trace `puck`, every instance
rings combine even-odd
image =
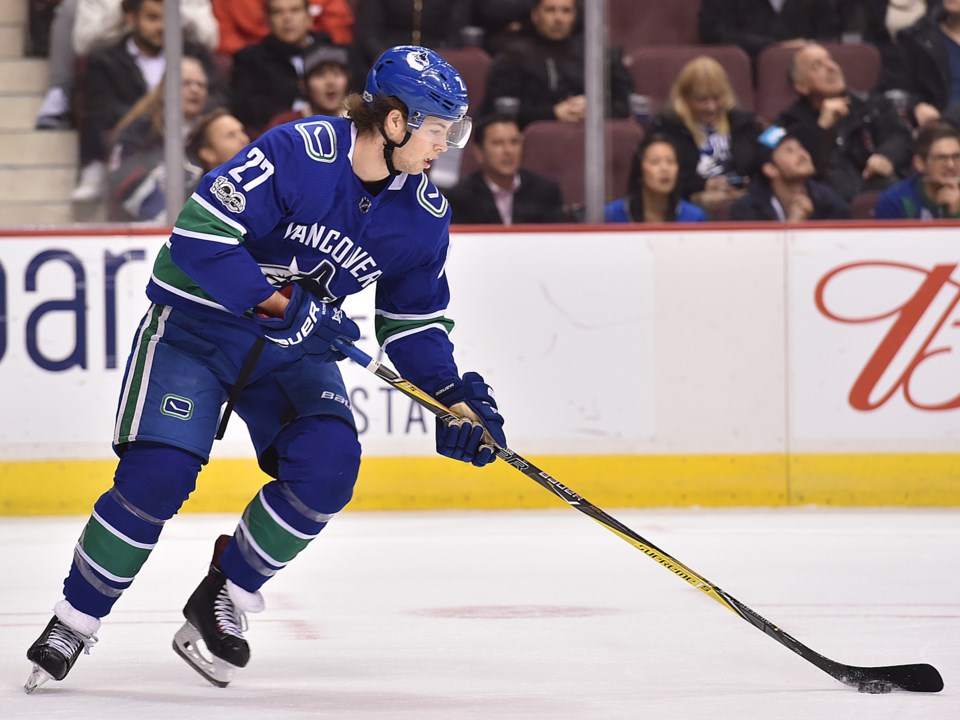
[[[858,691],[862,693],[873,694],[881,694],[890,693],[893,689],[892,683],[880,680],[862,681],[858,686]]]

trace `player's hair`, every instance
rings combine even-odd
[[[519,129],[519,124],[516,117],[503,113],[493,113],[482,117],[477,122],[473,127],[471,139],[478,147],[482,147],[487,129],[492,125],[502,123],[508,123],[516,125]]]
[[[926,159],[930,152],[933,144],[941,139],[950,138],[960,141],[960,130],[950,123],[945,121],[934,121],[923,126],[919,131],[916,137],[914,148],[914,154],[918,157]]]
[[[404,117],[404,123],[408,117],[408,108],[400,99],[394,96],[388,96],[378,95],[374,96],[372,106],[366,104],[359,93],[352,93],[345,99],[344,104],[347,110],[347,115],[357,127],[359,133],[366,133],[379,134],[379,129],[383,124],[388,114],[393,110],[400,110]]]
[[[724,111],[716,125],[716,131],[722,134],[729,134],[729,121],[727,113],[736,106],[736,98],[726,72],[721,64],[715,59],[706,55],[693,58],[684,65],[676,77],[670,92],[668,104],[682,121],[692,135],[698,147],[702,146],[706,139],[700,124],[695,121],[689,101],[690,96],[697,90],[714,93],[720,96]]]
[[[629,214],[634,222],[643,222],[644,215],[643,202],[643,182],[642,161],[649,148],[656,144],[665,144],[672,148],[676,157],[676,149],[672,142],[665,134],[653,133],[644,137],[639,144],[634,155],[631,165],[628,183],[628,200]],[[676,216],[676,212],[679,201],[679,174],[677,182],[668,197],[667,212],[667,222],[673,221]]]

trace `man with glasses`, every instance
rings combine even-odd
[[[913,163],[916,174],[887,190],[879,197],[875,207],[875,217],[879,219],[912,219],[927,220],[947,218],[960,218],[960,131],[948,122],[936,121],[924,126],[917,135]]]
[[[342,299],[376,283],[376,336],[401,374],[467,419],[436,426],[437,452],[481,467],[496,459],[491,442],[507,447],[492,390],[478,373],[458,371],[448,333],[454,324],[446,315],[449,293],[445,269],[450,218],[449,204],[424,173],[449,146],[463,147],[471,131],[466,87],[459,73],[436,53],[423,47],[399,46],[385,52],[369,72],[364,93],[348,97],[349,118],[314,117],[276,127],[204,177],[178,217],[168,243],[159,252],[146,293],[152,302],[135,338],[125,373],[113,443],[120,458],[112,488],[99,498],[77,545],[53,618],[26,654],[35,667],[25,686],[29,693],[48,679],[63,680],[84,648],[89,649],[102,620],[145,563],[163,528],[191,492],[221,424],[221,406],[228,400],[246,423],[262,470],[273,478],[249,502],[233,535],[218,538],[209,571],[184,606],[185,625],[174,635],[177,654],[213,684],[224,687],[251,657],[244,635],[245,613],[264,610],[260,587],[296,557],[351,498],[360,463],[360,444],[348,393],[338,367],[339,344],[360,339],[360,329],[341,309]]]

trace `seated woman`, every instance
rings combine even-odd
[[[605,222],[617,223],[632,222],[660,223],[667,222],[701,222],[706,220],[704,210],[679,198],[678,185],[679,168],[676,149],[665,135],[650,134],[641,141],[634,156],[628,183],[628,195],[608,204],[605,209]]]
[[[651,122],[650,130],[668,137],[676,147],[680,169],[680,197],[699,205],[709,211],[742,195],[749,176],[755,168],[756,138],[762,129],[752,113],[739,109],[726,71],[715,59],[700,55],[684,65],[673,84],[668,102],[660,113]]]
[[[164,164],[164,83],[162,82],[132,107],[113,132],[113,143],[108,164],[109,180],[109,214],[111,220],[165,222],[166,194],[166,170]],[[181,64],[183,120],[183,134],[187,135],[205,110],[208,98],[208,79],[202,63],[194,57],[184,57]],[[196,183],[197,169],[185,159],[180,171],[184,173],[188,187]]]

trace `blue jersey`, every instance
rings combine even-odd
[[[375,334],[403,377],[430,390],[458,374],[447,335],[453,324],[446,316],[449,294],[444,268],[448,248],[450,212],[446,199],[425,175],[398,174],[380,194],[372,195],[354,174],[351,161],[357,132],[350,120],[318,116],[273,128],[227,163],[205,175],[177,219],[169,241],[158,256],[146,293],[154,302],[182,309],[214,308],[239,316],[247,315],[277,289],[299,280],[307,280],[319,296],[334,304],[376,282]]]

